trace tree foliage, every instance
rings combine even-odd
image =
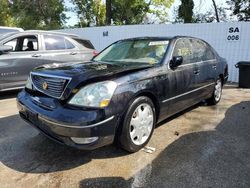
[[[77,12],[78,16],[81,20],[79,25],[83,27],[84,26],[88,26],[97,25],[97,26],[106,24],[109,25],[111,24],[111,20],[113,20],[113,24],[119,25],[126,24],[140,24],[144,22],[145,17],[149,14],[151,18],[157,18],[160,23],[166,22],[167,18],[168,8],[173,4],[174,0],[115,0],[106,0],[105,2],[101,0],[71,0],[75,6],[75,11]]]
[[[61,28],[64,22],[65,22],[66,16],[64,12],[65,9],[64,4],[64,0],[29,0],[31,1],[23,0],[13,0],[11,8],[12,14],[15,19],[16,24],[20,27],[24,28],[25,29],[57,29]]]
[[[74,7],[70,9],[65,6],[64,0],[0,0],[0,25],[21,27],[25,29],[59,29],[63,27],[65,22],[67,19],[65,12],[69,10],[76,12],[80,21],[79,22],[78,27],[101,26],[106,24],[110,25],[113,19],[112,23],[117,25],[126,24],[138,24],[145,23],[147,17],[150,21],[146,23],[165,23],[168,19],[168,10],[175,0],[99,0],[66,0],[73,3]]]
[[[8,1],[9,0],[0,0],[0,26],[14,26],[15,24],[14,25],[12,17],[11,13],[10,4]]]
[[[181,19],[183,19],[184,23],[191,23],[193,19],[193,12],[194,4],[193,0],[181,0],[181,4],[178,9],[178,17]]]
[[[143,0],[122,0],[124,1],[116,0],[112,0],[112,13],[111,13],[114,24],[118,25],[125,24],[125,25],[130,24],[135,24],[142,23],[143,19],[148,11],[149,9],[149,7],[147,3]]]
[[[58,29],[62,27],[66,19],[65,11],[64,0],[8,0],[0,0],[0,26],[13,26],[20,27],[26,29]]]
[[[236,15],[239,21],[250,21],[250,0],[228,0],[227,3],[227,4],[231,6],[230,7],[229,9],[232,11],[232,15]]]
[[[100,26],[105,25],[105,18],[106,10],[105,6],[102,2],[102,0],[72,0],[72,2],[75,6],[74,10],[76,11],[78,16],[80,20],[79,26],[82,27],[88,27],[92,25]]]
[[[208,11],[204,13],[200,13],[194,14],[193,18],[193,22],[196,23],[208,23],[217,22],[217,19],[214,9],[212,9],[208,10]],[[221,7],[217,7],[218,19],[219,17],[220,22],[227,22],[229,19],[226,12],[225,8]]]
[[[171,7],[175,0],[152,0],[150,1],[149,2],[149,12],[151,17],[155,17],[158,22],[160,23],[164,23],[168,21],[168,12],[170,7]]]

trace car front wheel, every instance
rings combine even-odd
[[[135,99],[129,107],[124,117],[122,125],[122,130],[121,134],[118,139],[122,148],[130,152],[135,152],[139,150],[145,146],[147,144],[151,137],[154,129],[156,118],[155,112],[155,108],[153,102],[147,97],[142,96]]]

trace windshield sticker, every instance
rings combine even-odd
[[[169,43],[169,41],[153,41],[149,43],[149,46],[164,45],[168,45]]]

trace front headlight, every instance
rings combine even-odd
[[[25,87],[31,90],[32,90],[32,84],[31,77],[29,76],[26,83]]]
[[[117,86],[117,85],[115,82],[111,81],[103,81],[105,82],[101,82],[88,85],[79,90],[69,102],[69,104],[80,106],[97,107],[104,107],[108,106],[110,101]]]

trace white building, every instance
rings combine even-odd
[[[234,66],[237,62],[242,61],[250,61],[250,22],[234,22],[232,23],[215,23],[193,24],[172,24],[150,25],[139,25],[117,26],[93,27],[89,28],[73,29],[66,29],[60,31],[77,34],[82,37],[90,40],[98,51],[102,50],[104,48],[110,44],[120,39],[142,36],[168,36],[181,35],[192,36],[197,37],[203,39],[212,45],[222,57],[226,58],[228,62],[229,66],[229,81],[238,82],[238,71]]]

